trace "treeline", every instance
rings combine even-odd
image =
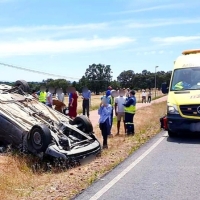
[[[41,86],[51,87],[58,88],[63,88],[64,92],[66,92],[66,89],[71,86],[75,87],[80,93],[83,87],[87,87],[93,92],[97,93],[105,91],[110,84],[114,89],[121,88],[129,88],[137,90],[151,88],[155,88],[155,74],[147,70],[144,70],[140,73],[136,73],[132,70],[122,71],[119,75],[116,80],[112,80],[112,74],[111,65],[93,64],[86,69],[85,73],[79,81],[70,82],[64,79],[48,79],[41,82],[29,82],[30,88],[33,90],[39,90]],[[169,83],[171,76],[171,71],[163,72],[165,71],[158,71],[156,74],[156,82],[157,88],[160,88],[162,83],[165,82]],[[6,84],[12,85],[14,83],[7,82]]]

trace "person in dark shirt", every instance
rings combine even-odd
[[[91,91],[89,90],[85,87],[84,89],[83,87],[82,96],[83,102],[82,103],[83,115],[85,115],[85,110],[87,112],[87,116],[89,119],[89,113],[90,105],[91,95]]]

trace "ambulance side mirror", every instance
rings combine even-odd
[[[169,89],[166,82],[164,84],[163,82],[161,88],[162,90],[163,95],[164,94],[168,94],[169,90]]]

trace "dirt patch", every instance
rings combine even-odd
[[[12,160],[12,158],[5,156],[0,156],[0,173],[3,173],[6,168],[8,167],[8,163]]]
[[[122,128],[120,135],[109,139],[109,149],[102,152],[102,155],[89,164],[63,172],[57,173],[53,172],[49,173],[33,174],[28,164],[27,158],[23,158],[16,156],[9,157],[8,160],[0,158],[1,162],[4,166],[3,173],[0,170],[0,193],[1,199],[36,199],[40,200],[47,199],[58,200],[69,199],[86,188],[92,183],[125,159],[129,155],[157,133],[160,129],[159,118],[165,114],[166,110],[166,102],[162,102],[137,111],[135,118],[136,134],[132,137],[126,137]],[[102,142],[102,138],[98,126],[96,129],[96,135]],[[116,133],[116,128],[114,125],[113,133]]]

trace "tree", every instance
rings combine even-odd
[[[146,69],[142,71],[142,75],[147,75],[148,71]]]
[[[76,88],[77,91],[80,92],[82,91],[82,88],[80,87],[80,83],[75,81],[73,83],[72,81],[72,85],[71,83],[72,87]]]
[[[70,82],[65,79],[54,79],[56,80],[51,79],[50,81],[46,82],[46,86],[47,88],[52,87],[56,88],[54,89],[58,88],[62,88],[65,93],[67,89],[70,85]]]
[[[85,76],[86,81],[87,79],[88,86],[90,89],[91,90],[96,92],[96,93],[100,92],[105,91],[107,87],[110,83],[112,79],[112,75],[111,67],[110,65],[96,64],[91,64],[93,65],[88,65],[90,66],[86,69]]]
[[[120,88],[120,83],[118,81],[114,80],[115,81],[111,81],[110,84],[111,87],[116,90]]]
[[[132,87],[133,85],[134,80],[135,76],[135,74],[133,70],[129,70],[121,72],[119,76],[117,77],[117,81],[119,82],[121,87],[125,88]]]
[[[128,87],[137,90],[143,89],[154,88],[155,86],[155,73],[149,72],[151,71],[144,70],[143,69],[141,73],[137,73],[135,74],[132,70],[128,70],[120,73],[120,74],[117,78],[118,82],[119,82],[121,87]],[[163,82],[167,82],[169,84],[172,72],[170,71],[166,72],[162,71],[158,71],[156,74],[157,80],[157,87],[160,88],[160,87]]]
[[[79,91],[80,93],[84,86],[85,87],[89,87],[89,83],[88,79],[84,76],[82,76],[82,77],[79,81]]]

